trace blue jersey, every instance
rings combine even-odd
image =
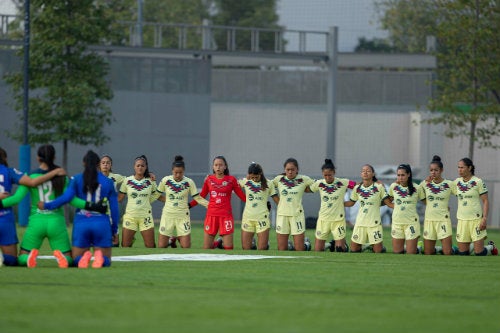
[[[4,165],[0,165],[0,192],[6,192],[10,193],[14,184],[19,184],[20,180],[23,176],[25,174],[13,168],[8,167]],[[12,208],[10,207],[8,208],[0,209],[0,218],[5,215],[12,214]]]
[[[115,235],[118,229],[119,211],[117,196],[113,181],[105,176],[100,172],[98,172],[98,181],[99,185],[97,189],[94,193],[89,193],[84,191],[84,185],[83,174],[79,174],[73,177],[66,191],[58,198],[50,202],[45,203],[45,209],[55,209],[69,202],[75,196],[86,201],[95,203],[106,198],[107,198],[109,204],[111,216],[112,233]],[[77,219],[82,219],[94,216],[101,216],[102,214],[81,209],[77,209],[75,216],[75,223]]]

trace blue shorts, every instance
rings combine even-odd
[[[18,239],[17,235],[15,222],[14,218],[14,214],[10,214],[4,215],[0,218],[0,245],[4,246],[16,244],[18,243]]]
[[[79,215],[77,215],[74,220],[72,235],[72,245],[76,247],[83,248],[95,247],[106,248],[112,247],[112,237],[111,226],[109,216],[105,215],[86,217]]]

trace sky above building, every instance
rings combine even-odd
[[[374,5],[375,0],[278,0],[277,4],[279,17],[279,23],[288,29],[297,30],[328,31],[330,27],[338,26],[339,47],[339,51],[344,52],[352,52],[357,44],[359,37],[366,37],[367,39],[387,37],[387,32],[380,29]]]

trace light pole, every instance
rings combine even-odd
[[[24,31],[24,44],[23,85],[24,90],[23,93],[23,114],[24,118],[23,129],[23,143],[20,147],[19,157],[20,161],[19,166],[21,171],[27,173],[30,169],[30,159],[31,151],[28,138],[28,122],[29,100],[29,58],[30,36],[30,0],[25,0]],[[29,197],[25,197],[18,206],[18,224],[25,227],[28,223],[30,208],[30,202]]]

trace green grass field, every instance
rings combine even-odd
[[[193,230],[193,249],[144,249],[140,235],[132,249],[115,248],[112,255],[125,255],[171,253],[252,254],[294,256],[289,258],[216,262],[202,261],[116,262],[109,269],[58,269],[55,260],[39,260],[39,267],[33,269],[5,267],[0,268],[0,299],[2,303],[2,313],[0,317],[0,333],[25,332],[92,332],[219,332],[453,332],[500,332],[500,320],[496,317],[500,308],[500,256],[479,257],[403,255],[364,253],[360,254],[300,252],[201,250],[203,228],[197,224]],[[500,231],[490,229],[488,238],[500,243]],[[271,250],[276,248],[275,233],[271,232]],[[235,248],[240,248],[238,228],[235,234]],[[385,231],[386,245],[390,251],[390,233]],[[52,254],[46,243],[40,254]],[[308,236],[313,240],[313,230],[308,230]],[[21,237],[24,229],[19,229]]]

